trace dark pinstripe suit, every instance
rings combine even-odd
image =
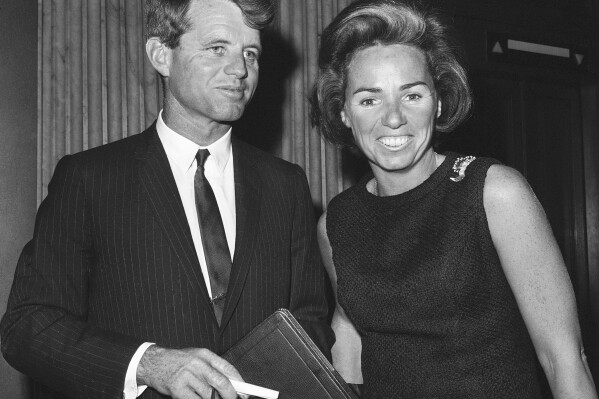
[[[9,363],[37,381],[37,397],[63,397],[51,391],[79,398],[117,398],[121,396],[126,369],[134,352],[143,341],[150,341],[168,347],[203,347],[222,353],[275,310],[282,307],[290,309],[320,347],[327,352],[332,342],[332,334],[326,323],[327,304],[324,296],[325,277],[315,239],[313,211],[305,175],[300,168],[233,139],[237,232],[234,261],[222,324],[219,329],[210,307],[207,292],[184,211],[166,155],[153,126],[141,134],[107,145],[64,158],[57,165],[48,193],[38,212],[33,240],[25,247],[18,264],[7,310],[1,325],[3,354]],[[154,391],[147,390],[142,397],[159,397]]]

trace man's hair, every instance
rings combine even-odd
[[[345,126],[341,120],[341,111],[344,107],[348,68],[354,54],[362,49],[378,45],[404,44],[419,49],[423,53],[438,96],[442,103],[442,114],[436,121],[436,132],[448,132],[456,128],[468,115],[472,101],[470,89],[465,70],[459,60],[459,56],[448,34],[448,27],[442,23],[439,15],[415,2],[396,0],[358,0],[342,10],[322,33],[318,59],[319,75],[312,91],[310,101],[312,122],[328,142],[355,149],[356,145],[351,130]]]
[[[169,48],[175,48],[179,45],[180,37],[185,33],[191,29],[191,22],[188,17],[188,11],[193,1],[203,1],[201,0],[146,0],[145,8],[146,20],[146,31],[147,37],[156,37]],[[225,0],[236,4],[242,12],[246,25],[254,29],[262,30],[271,23],[274,17],[274,5],[271,0]]]

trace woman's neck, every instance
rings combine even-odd
[[[432,150],[423,156],[419,161],[408,170],[394,171],[387,171],[379,168],[375,169],[373,167],[373,172],[375,177],[374,182],[369,185],[369,191],[378,196],[389,196],[401,194],[415,188],[427,180],[442,162],[445,158],[445,155],[438,154]]]

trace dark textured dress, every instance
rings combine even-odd
[[[362,371],[364,379],[364,398],[540,398],[534,350],[513,295],[503,272],[491,238],[483,205],[483,188],[487,170],[496,161],[486,158],[461,157],[449,152],[446,159],[426,181],[414,189],[396,196],[376,197],[365,187],[371,176],[367,177],[332,200],[327,210],[327,233],[331,244],[337,279],[339,302],[360,333],[362,341]]]

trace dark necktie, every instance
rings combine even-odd
[[[207,149],[200,149],[196,155],[197,169],[194,180],[195,198],[203,247],[211,286],[212,296],[211,300],[218,323],[220,324],[224,307],[226,294],[232,263],[222,220],[214,193],[204,173],[204,164],[210,153]]]

